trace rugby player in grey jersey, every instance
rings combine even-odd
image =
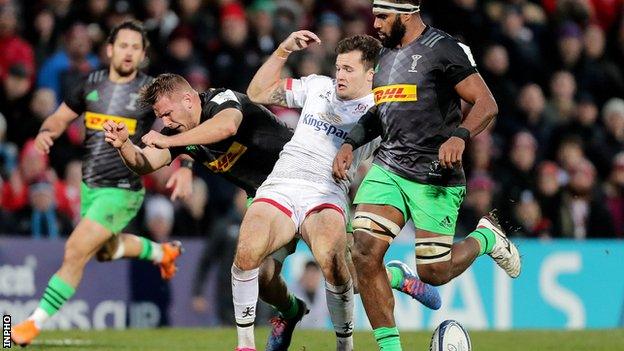
[[[488,254],[513,278],[519,276],[521,265],[518,250],[508,239],[493,216],[483,216],[475,230],[465,239],[454,243],[453,239],[459,207],[465,194],[465,179],[461,161],[466,142],[485,129],[497,114],[497,104],[479,73],[469,48],[441,30],[425,25],[419,14],[420,0],[373,0],[374,25],[383,44],[373,83],[375,105],[350,132],[334,160],[333,171],[336,179],[344,179],[351,163],[353,150],[381,135],[382,141],[371,169],[362,183],[354,201],[358,205],[353,222],[355,243],[352,252],[363,303],[380,349],[387,351],[402,350],[393,315],[394,302],[388,281],[383,270],[383,258],[391,242],[408,220],[412,219],[417,229],[415,250],[418,275],[423,282],[435,285],[445,284],[468,268],[479,255]],[[462,99],[472,105],[471,111],[463,120],[459,103]]]
[[[83,271],[88,261],[95,255],[102,260],[125,258],[137,258],[159,263],[163,279],[171,279],[176,272],[175,261],[181,252],[180,242],[160,244],[131,234],[119,234],[140,209],[145,192],[139,176],[127,169],[115,149],[104,141],[103,123],[108,120],[122,122],[129,126],[131,138],[138,142],[154,123],[155,119],[152,111],[136,104],[140,88],[153,80],[138,70],[145,57],[148,43],[146,34],[140,22],[124,22],[112,30],[108,39],[107,54],[111,61],[109,68],[92,72],[81,85],[75,88],[55,112],[45,120],[35,140],[36,149],[47,154],[55,141],[65,130],[72,121],[83,115],[86,129],[85,147],[87,151],[83,159],[81,194],[81,219],[67,241],[62,265],[56,274],[51,277],[38,307],[29,318],[12,329],[11,338],[17,345],[27,345],[38,335],[44,322],[57,312],[74,293],[82,278]],[[184,196],[189,193],[193,174],[189,168],[183,167],[172,175],[167,185],[174,186],[173,197]]]

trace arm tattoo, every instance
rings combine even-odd
[[[282,83],[280,83],[280,86],[275,89],[271,95],[269,99],[269,103],[272,104],[283,106],[288,106],[286,99],[286,93]]]

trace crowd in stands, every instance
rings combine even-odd
[[[535,238],[624,238],[624,28],[624,1],[620,0],[423,0],[422,13],[425,22],[453,35],[472,48],[479,70],[498,102],[499,114],[495,123],[469,143],[464,156],[468,192],[459,215],[458,234],[470,233],[481,216],[494,208],[513,235]],[[0,233],[52,238],[67,236],[80,216],[80,162],[85,125],[78,119],[55,144],[49,156],[37,153],[32,142],[43,120],[54,111],[74,85],[89,71],[106,66],[105,39],[111,27],[133,17],[145,23],[151,44],[144,70],[153,76],[167,71],[184,75],[198,92],[213,87],[224,87],[243,92],[262,62],[290,32],[303,28],[312,29],[323,42],[291,56],[285,75],[297,77],[312,74],[333,75],[336,42],[344,37],[361,33],[375,35],[370,0],[249,0],[83,0],[0,0],[0,213]],[[239,214],[233,204],[237,188],[196,164],[192,198],[168,204],[166,182],[173,169],[169,166],[145,178],[148,194],[145,209],[134,224],[139,232],[148,230],[146,223],[158,216],[170,224],[172,235],[210,237]],[[294,127],[298,118],[298,111],[276,107],[275,114]],[[361,167],[360,178],[367,168]]]

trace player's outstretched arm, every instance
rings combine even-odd
[[[320,44],[321,42],[317,35],[310,31],[302,30],[290,34],[288,38],[283,41],[256,73],[247,89],[247,95],[253,102],[262,104],[273,105],[288,106],[286,98],[285,88],[286,80],[280,79],[280,75],[288,57],[292,52],[302,50],[308,47],[311,43],[315,42]]]
[[[212,144],[226,139],[236,134],[243,118],[242,112],[236,108],[225,108],[206,121],[191,129],[181,133],[169,136],[165,136],[154,131],[152,131],[141,140],[147,145],[153,145],[159,147],[166,148],[191,145]],[[158,134],[159,142],[154,142],[146,136],[155,136]]]
[[[54,113],[45,119],[35,139],[35,147],[42,153],[48,154],[54,142],[65,130],[72,121],[80,115],[75,112],[64,103],[62,103]]]
[[[148,146],[142,149],[132,143],[129,138],[129,134],[125,123],[117,123],[110,121],[106,121],[103,126],[105,131],[105,141],[117,149],[126,166],[134,172],[140,175],[147,174],[163,167],[171,162],[171,152],[167,149],[160,149]]]

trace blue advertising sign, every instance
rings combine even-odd
[[[448,319],[460,320],[468,329],[486,329],[545,328],[554,329],[613,328],[622,326],[624,313],[624,257],[624,242],[604,240],[586,241],[575,241],[569,240],[549,241],[517,240],[523,258],[522,274],[516,279],[511,279],[487,256],[479,257],[467,271],[449,283],[439,288],[443,303],[439,311],[429,310],[403,294],[395,292],[395,317],[400,330],[419,329],[433,329],[442,321]],[[304,262],[311,258],[310,253],[305,245],[300,245],[296,254],[287,261],[284,273],[291,284],[295,281]],[[386,260],[400,259],[414,267],[413,245],[408,243],[394,243],[386,255]],[[356,299],[356,328],[370,328],[360,301]]]
[[[432,311],[406,296],[395,292],[395,314],[398,327],[402,330],[434,329],[444,319],[457,319],[469,329],[559,329],[614,328],[624,326],[624,241],[544,241],[522,240],[517,242],[523,257],[523,271],[518,279],[512,280],[487,256],[478,258],[471,268],[449,283],[439,288],[443,303],[441,310]],[[170,302],[166,307],[150,301],[133,301],[129,260],[107,263],[90,262],[85,272],[82,284],[75,295],[45,327],[65,329],[70,328],[97,329],[104,328],[155,327],[161,315],[167,314],[171,326],[209,326],[215,323],[214,309],[201,313],[191,309],[191,289],[204,240],[185,240],[186,253],[179,260],[180,271],[170,286]],[[2,237],[0,241],[0,312],[12,315],[14,323],[23,320],[36,307],[50,276],[55,273],[61,263],[64,242]],[[291,288],[299,291],[298,280],[305,263],[312,257],[305,244],[300,243],[297,252],[287,259],[283,274]],[[414,267],[413,243],[395,242],[386,256],[387,260],[400,259]],[[357,329],[370,328],[361,302],[356,298],[355,320]],[[206,289],[209,302],[231,286],[216,286],[213,278]],[[319,308],[320,313],[314,317],[322,322],[311,325],[332,328],[325,308]],[[318,295],[324,295],[321,284]]]

